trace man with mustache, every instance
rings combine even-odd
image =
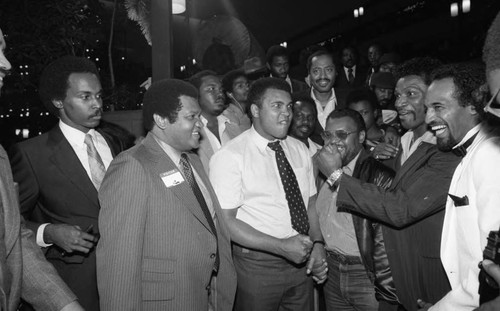
[[[292,117],[290,87],[284,80],[275,78],[264,78],[256,81],[250,89],[248,98],[251,105],[253,127],[231,141],[214,155],[210,162],[210,178],[220,202],[233,242],[233,256],[238,282],[235,306],[235,311],[274,310],[312,310],[312,281],[308,274],[312,273],[316,282],[323,282],[326,277],[326,265],[325,252],[315,208],[316,189],[311,158],[305,145],[292,137],[286,137]]]
[[[242,133],[242,130],[237,122],[231,120],[222,113],[228,106],[225,100],[224,92],[221,81],[214,71],[205,70],[194,75],[190,78],[190,82],[198,89],[199,96],[198,97],[199,104],[202,110],[201,119],[204,125],[201,134],[200,145],[197,152],[208,175],[209,170],[209,163],[211,156],[230,140]]]
[[[57,311],[79,311],[83,310],[76,300],[75,296],[61,279],[52,265],[46,261],[41,251],[32,238],[33,232],[26,228],[24,220],[20,216],[18,202],[18,195],[16,187],[13,181],[12,174],[7,155],[4,149],[0,145],[0,274],[0,310],[13,311],[18,310],[20,298],[30,303],[38,310]],[[3,85],[3,80],[9,73],[11,65],[4,54],[6,47],[2,31],[0,29],[0,92]]]
[[[319,168],[338,188],[337,207],[357,212],[385,223],[383,234],[389,262],[400,303],[407,311],[414,311],[418,309],[417,300],[421,299],[434,303],[443,297],[450,289],[448,281],[439,257],[440,241],[439,237],[441,232],[448,189],[451,181],[451,177],[460,159],[455,154],[440,152],[431,140],[433,134],[428,132],[425,117],[424,99],[430,80],[430,73],[436,66],[436,61],[431,59],[415,59],[405,62],[398,70],[398,79],[396,87],[396,104],[403,127],[409,130],[405,144],[400,147],[405,149],[399,156],[396,174],[390,187],[386,189],[362,182],[343,173],[340,169],[342,165],[341,156],[336,148],[323,149],[317,158]]]
[[[11,159],[14,180],[19,183],[20,207],[21,213],[27,221],[27,226],[35,232],[37,244],[42,247],[47,247],[46,257],[54,266],[63,279],[75,293],[83,307],[88,310],[99,310],[99,302],[96,277],[95,246],[98,240],[98,214],[100,208],[97,193],[107,168],[113,157],[121,151],[119,145],[113,143],[113,137],[99,130],[102,108],[102,89],[97,68],[94,63],[84,57],[66,56],[54,61],[45,68],[41,76],[39,90],[41,99],[47,109],[59,118],[58,124],[45,134],[20,143],[13,147]]]
[[[462,160],[454,173],[450,187],[442,233],[441,258],[451,285],[451,291],[441,300],[429,309],[432,310],[471,310],[479,305],[479,284],[478,277],[480,269],[477,264],[483,259],[482,253],[486,245],[489,232],[498,230],[500,226],[500,191],[500,167],[497,162],[500,157],[500,139],[495,132],[481,123],[484,117],[484,101],[475,97],[474,93],[485,81],[484,69],[480,66],[468,64],[455,64],[440,68],[433,73],[433,80],[429,88],[426,100],[427,113],[426,120],[437,138],[438,148],[443,151],[451,151],[461,155]],[[497,90],[493,89],[493,94],[497,95]]]

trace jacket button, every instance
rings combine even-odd
[[[212,259],[216,257],[216,254],[212,253],[210,256],[211,259],[212,257]]]

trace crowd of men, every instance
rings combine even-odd
[[[404,61],[393,53],[383,54],[378,44],[368,47],[369,68],[361,67],[356,47],[344,46],[339,65],[329,51],[319,49],[307,58],[307,76],[303,82],[289,77],[289,57],[285,48],[276,45],[267,51],[268,76],[252,81],[244,70],[235,69],[222,77],[211,71],[201,71],[186,81],[168,79],[154,82],[145,93],[143,105],[144,138],[131,148],[102,123],[102,89],[97,67],[88,59],[64,55],[45,68],[40,78],[39,93],[44,106],[60,120],[49,132],[14,145],[9,155],[0,147],[0,310],[225,310],[314,310],[315,302],[314,287],[321,290],[326,310],[433,310],[500,310],[500,297],[487,301],[479,275],[483,268],[500,284],[500,267],[488,260],[481,262],[489,233],[500,229],[500,49],[500,13],[490,28],[483,51],[484,66],[478,62],[447,64],[425,56]],[[6,44],[0,30],[0,90],[11,65],[3,53]]]

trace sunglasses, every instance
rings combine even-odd
[[[327,141],[335,137],[339,139],[340,140],[346,140],[350,134],[356,133],[359,131],[353,131],[349,132],[342,130],[338,130],[333,133],[328,131],[323,131],[321,134],[322,139],[325,141]]]

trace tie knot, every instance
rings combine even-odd
[[[280,140],[268,143],[268,147],[274,151],[277,152],[277,151],[281,151],[282,149],[281,144],[280,146],[280,141],[278,141]]]
[[[88,133],[85,135],[84,142],[87,145],[93,144],[92,137],[90,133]]]
[[[349,73],[352,73],[353,71],[352,67],[351,69],[350,67],[348,70]]]
[[[181,153],[180,163],[183,164],[188,164],[189,162],[189,161],[188,157],[186,153]]]

